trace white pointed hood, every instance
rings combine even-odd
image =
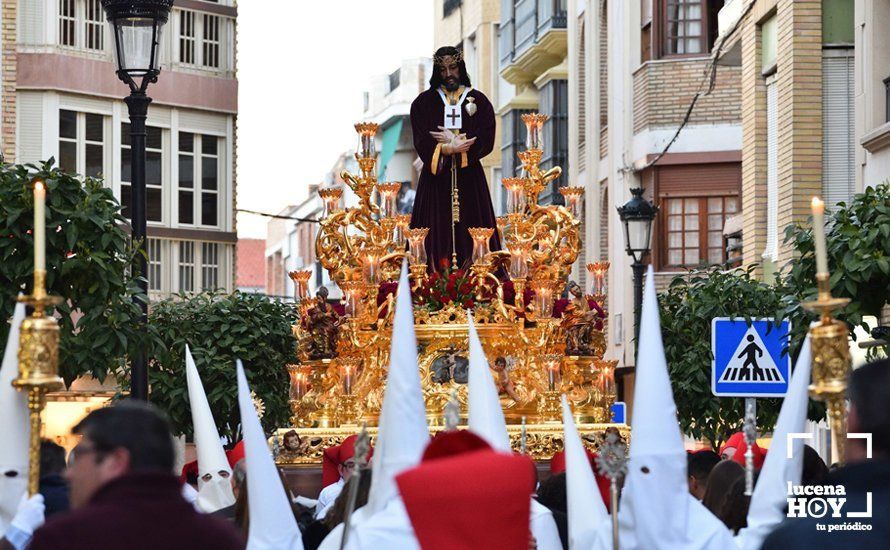
[[[565,395],[562,395],[562,402],[564,433],[564,447],[566,466],[567,509],[569,546],[570,550],[589,549],[595,536],[597,527],[608,518],[608,513],[599,491],[592,468],[573,418],[572,413]]]
[[[496,450],[507,453],[512,452],[503,412],[496,387],[474,323],[472,313],[468,311],[469,335],[468,400],[468,425],[469,429],[484,439]]]
[[[3,434],[3,443],[0,447],[0,538],[5,532],[17,510],[21,496],[27,490],[29,455],[29,440],[30,428],[26,393],[16,390],[12,385],[12,381],[17,378],[19,373],[18,356],[20,327],[25,315],[25,304],[16,303],[0,370],[0,434]]]
[[[791,433],[806,432],[807,408],[809,399],[808,390],[811,372],[811,358],[810,337],[806,336],[789,385],[788,393],[783,401],[773,435],[771,444],[752,495],[747,520],[747,527],[741,530],[736,539],[741,548],[750,549],[759,549],[765,539],[786,516],[787,492],[788,484],[796,485],[800,483],[802,473],[804,450],[804,439],[794,438],[789,454],[787,435]]]
[[[198,460],[198,507],[206,514],[233,505],[235,500],[231,484],[231,472],[202,383],[188,345],[185,350],[187,379],[190,405],[193,420],[194,436]],[[219,472],[228,472],[227,476],[222,476]],[[210,475],[210,480],[204,480],[205,475]]]
[[[374,456],[372,462],[372,479],[368,503],[368,516],[378,512],[384,508],[389,500],[398,494],[395,478],[397,474],[418,464],[430,439],[426,419],[426,413],[419,372],[411,290],[408,278],[407,261],[404,260],[399,281],[394,316],[390,360]]]
[[[620,531],[622,548],[639,548],[649,550],[681,548],[728,548],[733,544],[731,534],[722,523],[689,494],[687,484],[686,455],[664,353],[652,266],[648,269],[642,308],[635,381],[632,423],[632,441],[626,481],[620,504]]]
[[[247,550],[303,550],[302,538],[287,495],[272,456],[251,396],[242,363],[238,359],[237,366],[238,400],[240,412],[246,464],[246,475],[250,521]]]
[[[468,312],[469,335],[468,410],[468,428],[489,443],[495,450],[506,453],[512,452],[505,421],[498,394],[471,312]],[[540,550],[548,550],[561,548],[556,524],[549,509],[532,499],[531,504],[530,528]]]

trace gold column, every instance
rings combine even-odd
[[[22,321],[18,354],[19,366],[19,377],[12,382],[13,386],[20,391],[27,391],[30,418],[29,479],[28,491],[32,496],[38,492],[40,473],[40,454],[41,414],[46,404],[46,393],[63,388],[63,381],[58,375],[58,359],[59,327],[55,318],[46,316],[45,307],[61,303],[60,297],[46,295],[45,287],[46,270],[34,270],[34,289],[32,295],[20,297],[19,300],[33,307],[33,313]]]
[[[818,300],[802,304],[806,309],[821,313],[820,324],[810,329],[812,357],[812,383],[809,387],[810,395],[817,400],[826,402],[832,437],[832,446],[838,463],[845,464],[846,418],[846,399],[847,381],[851,368],[851,359],[849,351],[848,329],[845,323],[832,318],[832,312],[846,306],[851,300],[832,297],[831,293],[828,273],[817,273]]]

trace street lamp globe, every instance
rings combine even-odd
[[[100,0],[113,32],[118,77],[130,86],[132,91],[144,91],[149,83],[156,82],[160,69],[159,59],[162,30],[168,19],[173,0]]]
[[[643,198],[644,189],[640,188],[631,188],[632,198],[626,203],[617,209],[621,220],[624,225],[626,241],[626,250],[628,255],[632,256],[635,263],[641,263],[650,250],[651,234],[652,223],[658,211],[657,207]]]

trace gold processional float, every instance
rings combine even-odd
[[[366,422],[374,433],[380,409],[391,334],[394,288],[405,238],[408,242],[413,283],[416,291],[415,320],[426,409],[431,432],[444,428],[442,409],[454,391],[466,417],[466,365],[467,343],[466,304],[451,300],[437,309],[427,297],[443,276],[427,274],[422,229],[407,229],[408,218],[395,215],[395,185],[375,183],[374,124],[359,124],[361,176],[342,175],[361,200],[358,208],[340,210],[341,188],[320,191],[328,209],[317,244],[318,255],[344,292],[345,310],[342,316],[326,302],[326,288],[315,298],[307,297],[308,272],[294,272],[300,317],[295,329],[299,362],[289,366],[292,427],[279,429],[273,440],[279,464],[318,464],[324,448],[338,443]],[[628,437],[628,426],[605,423],[612,400],[614,362],[603,360],[605,314],[595,305],[603,303],[606,262],[587,265],[594,279],[594,296],[582,296],[578,285],[567,284],[573,297],[559,317],[553,315],[554,295],[564,287],[579,250],[577,213],[582,190],[576,186],[561,189],[567,206],[537,206],[537,197],[545,184],[560,175],[558,167],[541,173],[540,131],[545,115],[523,115],[529,131],[529,149],[520,154],[524,177],[506,179],[509,213],[497,221],[507,252],[491,252],[486,248],[491,229],[474,230],[473,264],[461,284],[467,283],[484,349],[496,366],[498,385],[508,393],[502,400],[513,447],[544,460],[563,445],[557,396],[568,394],[585,443],[594,446],[605,439],[610,450],[618,436]],[[63,387],[58,372],[59,326],[55,316],[46,311],[64,298],[48,295],[45,285],[45,187],[41,181],[34,181],[34,276],[30,295],[19,298],[32,308],[22,323],[18,349],[19,373],[12,385],[29,396],[29,494],[37,493],[40,472],[39,447],[46,393]],[[848,301],[831,295],[823,222],[824,203],[814,198],[813,205],[818,291],[817,299],[802,305],[820,314],[820,322],[809,329],[813,364],[810,396],[826,402],[835,455],[843,465],[846,428],[845,398],[851,365],[848,326],[831,315]],[[381,195],[383,209],[370,201],[375,187]],[[511,279],[503,283],[493,274],[502,267]],[[522,289],[527,286],[534,292],[531,301]],[[496,365],[514,363],[510,369]]]
[[[495,228],[469,228],[474,243],[470,268],[428,272],[425,244],[428,228],[409,228],[410,215],[399,215],[395,206],[400,184],[376,181],[375,123],[357,123],[359,175],[343,172],[342,178],[359,199],[355,207],[341,208],[342,187],[318,191],[326,206],[316,243],[316,256],[342,291],[342,312],[327,302],[327,289],[310,298],[307,287],[312,271],[291,271],[300,319],[293,329],[297,342],[298,362],[289,366],[291,427],[278,429],[279,464],[319,464],[324,448],[337,444],[365,424],[374,436],[381,408],[390,350],[394,295],[404,256],[409,260],[422,386],[431,433],[445,428],[444,408],[455,395],[465,421],[467,408],[468,307],[472,309],[484,350],[493,370],[513,447],[543,461],[562,448],[561,394],[567,394],[582,436],[594,450],[608,427],[615,427],[626,441],[629,427],[610,423],[616,361],[604,360],[606,315],[602,308],[608,262],[588,263],[595,294],[587,295],[569,277],[581,247],[579,211],[583,187],[561,187],[565,205],[538,205],[538,196],[547,184],[561,175],[561,167],[542,170],[541,130],[548,115],[524,114],[528,133],[527,150],[517,153],[522,164],[521,177],[504,178],[508,214],[497,219],[497,230],[505,250],[491,251],[488,244]]]

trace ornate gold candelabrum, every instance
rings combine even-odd
[[[474,245],[468,273],[434,273],[429,269],[425,243],[429,228],[409,228],[410,217],[396,214],[396,199],[400,185],[376,182],[376,124],[356,124],[358,173],[342,172],[342,179],[360,199],[356,207],[341,208],[342,190],[329,189],[322,195],[326,211],[316,243],[317,257],[343,293],[345,317],[337,321],[336,353],[325,359],[300,358],[301,364],[292,367],[291,383],[295,393],[302,396],[294,411],[310,411],[300,425],[352,426],[361,419],[374,426],[380,410],[391,344],[393,297],[380,295],[393,289],[403,257],[407,256],[415,299],[415,329],[419,346],[419,364],[427,411],[440,411],[454,391],[465,415],[467,385],[459,378],[467,352],[467,307],[472,307],[479,335],[491,363],[509,361],[509,367],[500,367],[498,378],[507,421],[516,424],[524,416],[538,423],[557,421],[560,415],[559,394],[565,391],[580,419],[599,420],[611,397],[595,380],[594,363],[602,359],[601,345],[593,355],[566,357],[566,329],[552,311],[579,255],[582,187],[563,188],[564,205],[538,205],[538,195],[562,172],[558,166],[545,171],[539,167],[543,154],[541,134],[547,115],[523,115],[529,133],[528,149],[520,153],[521,173],[503,180],[508,200],[508,213],[497,220],[497,230],[503,250],[490,250],[494,228],[469,228]],[[593,326],[581,313],[590,311],[576,304],[572,327],[582,339],[602,339],[601,329],[579,330]],[[515,299],[504,298],[504,282],[497,277],[505,272],[513,282]],[[318,309],[306,308],[304,312],[318,317]],[[541,443],[540,449],[556,450],[553,445]],[[533,292],[529,301],[523,296],[527,288]]]
[[[21,326],[18,356],[19,364],[19,376],[12,383],[17,390],[27,392],[30,422],[29,471],[29,495],[37,494],[39,488],[40,464],[41,414],[46,405],[46,393],[64,388],[63,380],[58,376],[58,360],[59,330],[58,323],[54,317],[46,315],[46,307],[58,305],[62,301],[60,297],[47,295],[45,288],[46,270],[35,270],[33,291],[31,295],[18,298],[33,308],[32,314],[23,320]]]
[[[849,334],[846,324],[832,317],[833,312],[846,306],[851,300],[833,297],[831,293],[828,273],[817,273],[818,300],[804,303],[805,309],[820,313],[820,323],[809,330],[811,340],[812,362],[812,383],[809,387],[810,394],[814,399],[825,402],[827,406],[833,446],[839,464],[845,464],[846,420],[846,394],[848,377],[851,370],[851,359],[849,351]]]
[[[606,261],[597,261],[599,262],[588,263],[586,266],[592,281],[591,289],[592,293],[592,298],[605,310],[605,299],[607,295],[607,283],[608,271],[610,267],[610,262]]]

